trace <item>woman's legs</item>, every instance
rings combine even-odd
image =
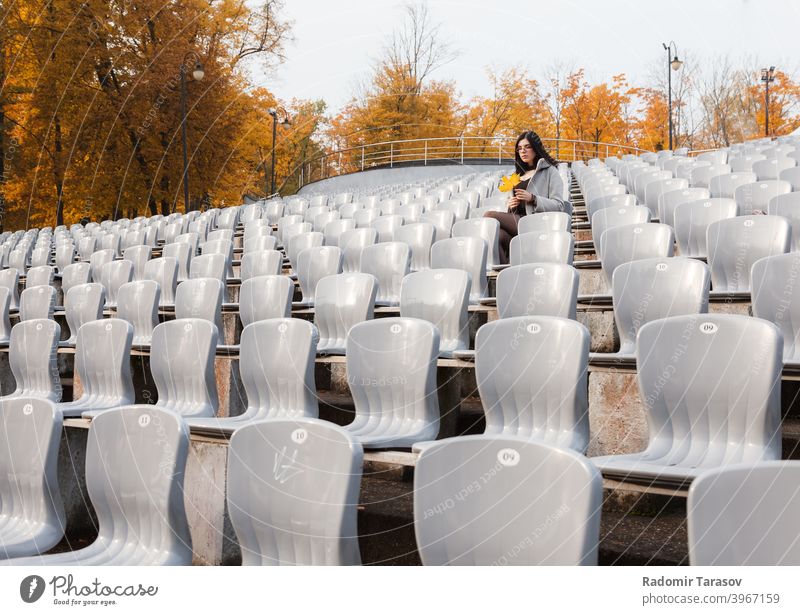
[[[500,223],[499,238],[499,244],[500,260],[502,264],[509,264],[509,250],[511,239],[518,234],[518,221],[520,216],[509,212],[491,211],[484,214],[484,217],[494,218]]]

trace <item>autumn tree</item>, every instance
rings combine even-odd
[[[537,81],[519,69],[511,68],[500,74],[489,70],[487,74],[492,94],[488,97],[474,97],[467,110],[466,127],[468,136],[502,137],[504,139],[480,141],[473,149],[473,156],[509,155],[509,140],[513,145],[513,140],[521,130],[531,129],[547,134],[549,119],[546,106]]]
[[[265,104],[279,104],[271,94],[251,92],[246,71],[255,63],[272,66],[280,62],[288,27],[280,17],[282,6],[278,0],[265,0],[256,5],[227,0],[211,3],[201,0],[165,4],[151,0],[131,4],[117,0],[31,0],[25,3],[0,2],[2,7],[0,116],[3,144],[14,138],[17,152],[12,172],[5,168],[0,190],[15,225],[50,225],[74,221],[87,214],[96,219],[170,212],[182,206],[181,101],[180,73],[187,75],[190,208],[239,202],[242,194],[262,188],[255,172],[259,162],[258,148],[273,148]],[[196,63],[201,62],[205,74],[202,82],[190,79]]]
[[[432,22],[425,4],[405,6],[406,19],[394,33],[390,43],[377,63],[368,84],[331,120],[329,135],[336,149],[351,148],[387,141],[459,136],[463,133],[465,120],[454,82],[432,80],[433,71],[455,58],[455,53],[441,35],[440,26]],[[412,147],[399,144],[396,152],[399,159],[417,154]],[[344,163],[350,168],[358,168],[360,156],[356,151]]]
[[[788,134],[800,126],[800,117],[798,113],[800,109],[800,86],[783,71],[777,69],[774,73],[774,81],[769,84],[769,121],[770,135]],[[766,124],[766,97],[765,86],[761,79],[761,71],[750,71],[749,76],[752,84],[748,88],[749,106],[755,110],[755,121],[757,128],[752,137],[764,135],[764,128]]]
[[[569,88],[569,95],[565,98],[563,134],[574,140],[594,143],[592,155],[597,156],[606,154],[596,144],[601,142],[612,143],[626,143],[630,141],[629,129],[626,120],[631,99],[631,92],[624,75],[613,76],[611,84],[602,83],[595,85],[589,84],[585,79],[583,70],[579,70],[572,77],[576,86]]]

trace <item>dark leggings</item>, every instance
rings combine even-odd
[[[483,216],[498,220],[500,226],[499,235],[499,254],[501,263],[505,264],[509,263],[510,240],[518,234],[518,223],[520,216],[511,212],[489,211]]]

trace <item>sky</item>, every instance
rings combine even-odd
[[[757,61],[800,76],[800,0],[553,0],[549,2],[497,0],[427,0],[432,20],[441,25],[441,34],[459,53],[457,59],[435,71],[433,78],[455,81],[464,99],[490,94],[486,72],[489,67],[499,71],[512,67],[525,68],[531,76],[541,78],[547,66],[557,61],[586,69],[590,81],[604,81],[622,72],[633,85],[651,85],[653,68],[666,59],[662,44],[674,39],[680,57],[687,53],[706,64],[721,54],[729,54],[735,62]],[[394,0],[285,0],[284,17],[291,20],[293,40],[286,45],[286,61],[269,74],[257,69],[253,74],[254,83],[267,87],[285,101],[293,98],[326,100],[330,113],[338,110],[350,99],[358,81],[365,81],[382,50],[404,18],[403,1]]]

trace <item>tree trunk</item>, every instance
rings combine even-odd
[[[54,148],[55,152],[54,169],[54,179],[57,192],[56,215],[56,226],[64,225],[64,220],[63,211],[64,207],[63,196],[63,187],[64,179],[61,156],[62,152],[62,140],[60,118],[56,116],[55,121],[54,140],[55,138]]]

